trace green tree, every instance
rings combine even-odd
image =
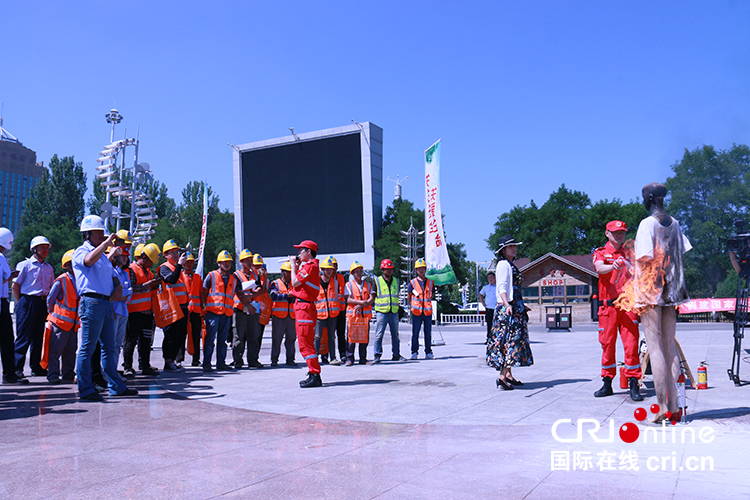
[[[397,199],[386,210],[381,228],[380,236],[375,240],[374,245],[376,265],[373,271],[376,275],[380,275],[379,262],[384,259],[392,260],[396,269],[400,267],[403,250],[400,245],[404,241],[401,231],[406,231],[412,223],[418,231],[424,231],[425,216],[423,210],[415,209],[412,202],[402,199]]]
[[[532,199],[529,206],[517,206],[499,216],[492,234],[487,238],[488,248],[494,252],[501,236],[510,235],[525,245],[519,247],[519,257],[527,257],[534,260],[550,252],[560,255],[575,255],[590,254],[593,250],[606,242],[604,234],[606,223],[611,220],[623,220],[630,227],[635,228],[641,219],[649,215],[644,207],[634,200],[624,205],[618,198],[611,200],[602,200],[592,204],[588,195],[579,191],[570,190],[563,184],[558,190],[552,193],[547,201],[539,208]]]
[[[30,255],[29,245],[32,238],[38,235],[45,236],[51,243],[50,253],[46,260],[55,267],[56,275],[62,272],[60,259],[67,250],[78,247],[82,242],[78,226],[84,215],[84,196],[86,188],[86,177],[81,162],[76,163],[73,156],[60,158],[55,154],[48,164],[48,168],[25,201],[21,218],[22,228],[15,238],[10,260],[14,265]]]
[[[711,297],[716,293],[718,285],[725,280],[731,268],[727,253],[727,241],[734,233],[734,220],[747,217],[750,201],[750,149],[747,145],[735,145],[729,150],[717,150],[713,147],[705,145],[692,151],[686,150],[681,160],[672,166],[674,175],[665,182],[668,192],[666,211],[681,223],[682,228],[694,248],[685,254],[686,277],[688,289],[692,297]]]

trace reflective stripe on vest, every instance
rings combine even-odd
[[[183,272],[183,275],[187,280],[189,284],[188,289],[188,309],[190,312],[201,313],[201,306],[200,297],[202,286],[202,278],[196,273],[189,275]]]
[[[424,315],[429,317],[432,313],[432,283],[430,279],[426,278],[426,288],[423,290],[417,278],[413,278],[411,281],[412,289],[417,292],[416,297],[413,292],[410,296],[411,308],[412,313],[417,316]]]
[[[173,291],[178,302],[181,306],[188,304],[188,290],[186,285],[182,278],[183,273],[181,271],[177,281],[173,284],[167,283],[165,280],[164,284]],[[168,262],[161,265],[166,266],[170,271],[174,272],[177,267]],[[161,275],[160,271],[158,275]]]
[[[128,312],[144,312],[152,310],[152,298],[155,294],[155,290],[145,290],[147,291],[136,293],[134,292],[128,302]],[[145,269],[137,263],[132,263],[130,266],[136,276],[136,280],[130,284],[133,286],[145,284],[144,283],[153,279],[153,274],[150,269]]]
[[[295,318],[293,304],[286,301],[273,301],[272,306],[272,315],[281,319],[288,317]],[[283,294],[288,294],[290,289],[283,281],[280,277],[275,282],[278,293]]]
[[[349,284],[352,291],[351,298],[358,301],[367,300],[371,297],[371,286],[368,282],[362,281],[362,290],[360,293],[359,287],[356,280],[352,279]],[[368,304],[369,305],[362,306],[362,315],[365,317],[372,317],[372,306]],[[354,316],[356,306],[352,304],[347,304],[347,316]]]
[[[249,277],[244,274],[244,271],[239,270],[234,273],[235,277],[240,280],[241,283],[246,282],[250,280],[255,280],[257,285],[260,286],[260,284],[258,281],[257,276],[251,268]],[[234,298],[234,308],[239,309],[243,309],[243,305],[235,293]]]
[[[388,313],[398,312],[399,302],[398,303],[399,295],[398,284],[397,279],[393,276],[390,288],[383,277],[379,276],[376,281],[377,291],[377,295],[375,299],[375,309],[377,312]]]
[[[345,292],[345,286],[346,284],[343,275],[339,273],[335,273],[334,276],[336,280],[339,292],[339,311],[342,313],[346,311]]]
[[[66,272],[58,277],[56,281],[61,281],[61,287],[63,292],[63,296],[62,300],[56,300],[54,305],[53,312],[48,315],[47,320],[53,323],[63,330],[68,331],[72,330],[77,331],[80,325],[80,321],[77,314],[78,296],[74,283],[69,274]]]
[[[236,282],[236,276],[232,273],[228,275],[228,281],[226,284],[218,269],[210,272],[211,278],[211,286],[206,301],[206,311],[221,315],[231,316],[233,312],[234,291]]]
[[[329,317],[333,318],[338,316],[340,307],[338,284],[336,280],[332,278],[324,290],[321,284],[321,288],[315,303],[317,311],[317,319],[325,319]]]

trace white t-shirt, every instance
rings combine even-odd
[[[672,218],[670,226],[664,226],[652,215],[640,222],[635,241],[635,256],[636,260],[635,273],[636,306],[641,307],[647,305],[674,306],[690,301],[685,282],[683,260],[683,254],[691,249],[692,245],[682,232],[678,221]]]

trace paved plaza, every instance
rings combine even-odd
[[[530,327],[535,366],[515,369],[514,376],[526,383],[512,392],[495,389],[496,372],[484,363],[484,329],[480,326],[441,326],[432,333],[446,344],[434,347],[435,360],[425,360],[422,348],[418,361],[361,366],[323,366],[323,388],[300,390],[297,382],[305,377],[305,368],[269,368],[270,339],[266,338],[260,355],[267,368],[205,374],[197,367],[152,378],[139,377],[128,383],[141,392],[137,397],[122,399],[106,397],[104,403],[79,403],[73,385],[50,386],[43,377],[31,377],[31,385],[0,387],[0,498],[49,499],[295,498],[398,499],[585,499],[620,498],[675,499],[750,498],[748,463],[750,444],[750,386],[736,387],[726,377],[732,354],[732,324],[678,324],[678,339],[695,374],[701,361],[708,362],[709,390],[687,389],[689,424],[663,427],[635,421],[634,411],[656,403],[650,377],[646,377],[645,402],[633,403],[623,389],[613,396],[596,400],[592,393],[601,386],[599,371],[601,353],[595,324],[575,325],[571,332],[548,332],[544,327]],[[401,323],[401,353],[409,356],[409,325]],[[636,442],[626,443],[618,432],[623,425],[639,433]],[[750,379],[749,355],[743,351],[742,375]],[[153,364],[162,357],[159,348],[151,355]],[[386,342],[384,359],[390,358],[391,346]]]

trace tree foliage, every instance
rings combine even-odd
[[[424,231],[425,217],[424,211],[415,209],[412,202],[402,199],[397,199],[386,210],[383,220],[379,237],[374,242],[373,246],[375,253],[376,265],[373,271],[376,275],[380,275],[379,262],[384,259],[390,259],[396,268],[400,267],[401,261],[400,257],[405,254],[399,243],[406,242],[400,231],[407,231],[411,223],[419,231]]]
[[[10,258],[13,265],[31,255],[29,245],[32,238],[39,235],[44,236],[52,243],[47,261],[55,267],[56,274],[62,272],[60,260],[65,252],[80,245],[81,239],[79,225],[84,215],[84,196],[86,188],[86,177],[81,162],[75,163],[73,156],[60,158],[55,154],[48,164],[48,168],[25,201],[21,222],[22,227],[15,239]]]
[[[747,217],[750,200],[750,149],[747,145],[735,145],[729,150],[717,150],[711,146],[704,146],[690,151],[686,149],[681,160],[672,166],[674,176],[667,178],[666,185],[668,192],[666,211],[680,222],[683,231],[691,242],[693,249],[685,254],[686,277],[689,293],[694,297],[708,297],[716,294],[718,285],[726,279],[731,268],[727,253],[727,241],[734,233],[734,220]]]
[[[523,244],[519,249],[519,257],[525,256],[533,260],[551,252],[561,255],[588,254],[606,242],[604,234],[606,222],[617,219],[623,221],[630,227],[635,229],[640,220],[648,214],[643,206],[635,201],[625,204],[616,198],[612,200],[602,200],[592,204],[588,195],[582,192],[570,190],[563,183],[560,188],[551,194],[548,200],[539,208],[532,199],[529,206],[515,206],[510,211],[500,215],[494,226],[494,230],[487,239],[488,248],[494,252],[498,245],[499,238],[504,235],[510,235]]]

